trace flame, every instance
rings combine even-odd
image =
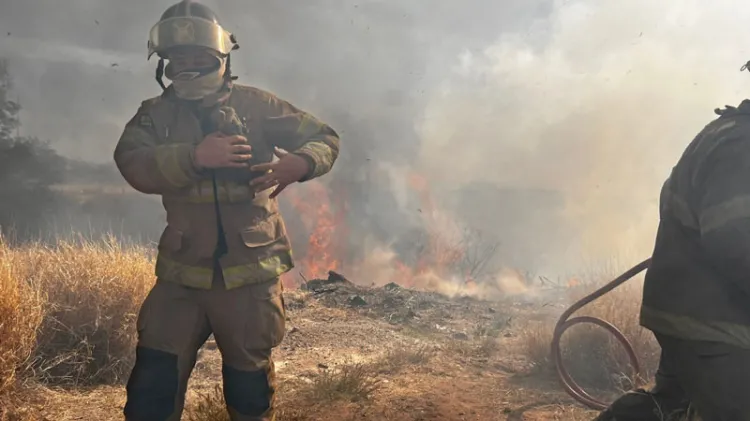
[[[344,209],[336,210],[331,201],[326,186],[312,179],[306,186],[304,190],[299,190],[287,197],[294,208],[301,216],[306,229],[309,235],[306,253],[297,263],[303,276],[308,279],[323,278],[327,276],[328,271],[342,269],[339,241],[340,238],[345,238],[346,229],[342,215]]]
[[[454,273],[465,253],[465,248],[462,243],[461,234],[458,227],[452,219],[440,211],[435,205],[427,179],[419,174],[411,172],[408,178],[408,184],[419,196],[421,206],[420,210],[422,214],[427,236],[427,243],[419,256],[415,266],[415,277],[430,271],[434,271],[438,276],[448,276]]]
[[[388,273],[391,281],[410,288],[444,290],[447,280],[456,281],[465,288],[476,289],[476,283],[466,274],[460,274],[460,263],[466,253],[461,230],[452,218],[436,206],[428,181],[425,177],[415,172],[407,174],[407,186],[418,196],[420,205],[419,211],[422,219],[424,236],[418,245],[418,252],[408,262],[397,256],[392,256],[382,264],[390,266]],[[334,195],[329,194],[329,188],[316,180],[310,180],[286,196],[295,210],[301,217],[308,235],[307,248],[304,254],[295,258],[300,273],[307,279],[326,278],[328,271],[340,271],[345,275],[350,272],[357,272],[357,268],[372,267],[364,262],[350,261],[346,253],[348,231],[345,217],[347,209],[346,191],[338,186],[333,186]],[[369,285],[372,279],[353,279]],[[368,273],[361,273],[357,276],[368,276]]]

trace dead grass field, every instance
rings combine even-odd
[[[287,292],[289,312],[287,337],[275,353],[280,387],[280,421],[341,420],[591,420],[596,413],[581,407],[565,395],[552,374],[549,351],[552,324],[566,306],[594,286],[536,292],[534,296],[515,295],[492,301],[395,288],[366,288],[351,284],[339,284],[324,291],[295,290]],[[37,244],[16,247],[0,239],[0,421],[120,420],[124,399],[123,383],[132,364],[135,339],[134,324],[140,303],[153,283],[153,256],[149,249],[132,246],[122,247],[113,239],[105,242],[71,241],[49,246]],[[564,339],[565,355],[577,380],[601,396],[609,397],[630,385],[623,381],[629,369],[618,344],[594,328],[574,327]],[[186,421],[228,421],[220,391],[220,356],[211,341],[202,349],[191,383]],[[637,323],[638,286],[616,291],[584,311],[603,318],[620,327],[633,343],[650,375],[657,362],[658,346]]]

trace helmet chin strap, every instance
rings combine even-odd
[[[155,77],[157,82],[164,91],[167,89],[163,81],[164,69],[164,59],[160,57],[156,68],[156,72]]]

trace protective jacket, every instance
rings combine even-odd
[[[167,225],[160,238],[155,272],[158,279],[204,289],[211,288],[214,268],[220,268],[227,289],[271,279],[293,268],[291,248],[276,199],[269,199],[270,190],[255,194],[249,183],[250,177],[223,176],[222,171],[198,171],[193,160],[195,146],[209,133],[218,129],[211,117],[219,106],[232,107],[244,125],[244,133],[253,148],[254,160],[269,162],[274,157],[269,151],[276,146],[303,157],[310,165],[310,170],[302,182],[329,172],[338,156],[340,138],[330,126],[270,93],[256,88],[234,84],[227,100],[211,108],[203,108],[199,102],[179,100],[170,86],[160,96],[144,101],[132,119],[127,123],[114,152],[114,159],[122,175],[132,187],[143,193],[161,195],[167,218]]]
[[[750,349],[750,100],[745,100],[739,106],[716,110],[719,117],[707,125],[694,139],[686,149],[663,186],[660,198],[660,221],[650,268],[646,273],[642,308],[640,318],[642,326],[657,332],[683,339],[720,342]]]

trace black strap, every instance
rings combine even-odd
[[[164,69],[164,59],[160,58],[156,69],[156,73],[155,77],[157,82],[163,90],[167,89],[163,81]]]

